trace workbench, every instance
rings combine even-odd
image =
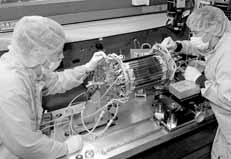
[[[211,115],[208,117],[201,123],[191,122],[173,131],[168,131],[162,126],[157,123],[159,122],[154,122],[151,103],[153,97],[149,95],[147,99],[143,98],[131,98],[128,103],[121,105],[118,116],[118,120],[115,126],[113,126],[102,136],[98,138],[92,140],[88,135],[83,135],[84,141],[91,144],[94,148],[95,154],[95,158],[106,159],[108,158],[113,159],[122,159],[126,158],[137,159],[146,159],[151,158],[166,159],[170,159],[183,158],[181,159],[200,158],[197,156],[209,156],[212,143],[215,134],[216,128],[216,121],[214,115]],[[75,159],[75,156],[79,154],[79,152],[65,158],[71,159]],[[96,154],[100,154],[99,156]]]

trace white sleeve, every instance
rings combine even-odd
[[[84,80],[87,76],[88,69],[84,66],[86,65],[81,65],[83,66],[78,66],[72,69],[67,69],[61,72],[52,72],[47,70],[45,71],[46,81],[46,86],[48,90],[47,94],[46,95],[66,92],[66,91],[78,86],[83,83]]]
[[[216,60],[220,60],[216,68],[215,72],[215,79],[217,80],[211,81],[213,80],[209,80],[205,82],[205,87],[202,91],[202,95],[210,101],[212,102],[211,106],[216,118],[219,125],[219,128],[224,136],[227,142],[227,143],[231,144],[231,134],[230,136],[231,129],[230,124],[231,104],[231,64],[230,60],[231,56],[229,55]],[[227,51],[231,49],[227,49],[226,53],[229,54],[231,53]]]
[[[193,55],[197,56],[199,54],[197,49],[192,46],[190,41],[188,40],[184,40],[182,41],[177,41],[177,42],[182,44],[182,48],[180,52],[180,53],[189,55]]]
[[[39,131],[33,131],[32,125],[33,120],[30,118],[33,118],[31,107],[30,103],[31,103],[30,99],[27,94],[22,88],[22,83],[17,83],[16,86],[6,86],[9,88],[5,89],[4,88],[0,90],[0,113],[1,111],[0,120],[0,125],[1,129],[0,134],[0,138],[4,146],[17,157],[25,159],[54,159],[66,155],[68,152],[66,144],[49,138],[43,134]]]
[[[205,83],[205,87],[206,88],[202,89],[202,95],[214,103],[218,106],[220,106],[222,109],[231,111],[231,65],[230,60],[231,56],[225,57],[225,56],[221,58],[220,61],[217,66],[215,72],[216,70],[216,76],[215,74],[216,81],[208,80]],[[231,53],[227,52],[225,53],[229,54]]]

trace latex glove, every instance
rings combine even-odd
[[[187,66],[186,71],[185,69],[184,75],[185,79],[191,81],[195,82],[201,75],[201,72],[197,69],[196,68],[191,66]]]
[[[67,145],[68,149],[68,153],[71,154],[73,153],[81,150],[83,146],[83,141],[81,136],[79,135],[73,135],[75,136],[70,136],[65,142]]]
[[[177,49],[177,43],[170,37],[168,37],[164,39],[161,43],[162,46],[166,48],[170,51],[175,51],[176,47]]]
[[[101,61],[106,55],[103,51],[98,51],[100,52],[95,52],[93,56],[89,62],[85,65],[89,71],[93,71]]]
[[[189,65],[196,68],[201,72],[203,72],[205,69],[205,65],[206,65],[205,61],[199,60],[193,60],[189,62]]]

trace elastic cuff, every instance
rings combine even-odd
[[[206,75],[203,75],[199,76],[196,80],[196,85],[197,83],[200,87],[201,88],[205,88],[205,81],[208,79],[204,76]]]
[[[180,52],[181,51],[183,46],[182,45],[180,42],[176,42],[177,48],[176,46],[175,52]]]

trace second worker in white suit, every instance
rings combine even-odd
[[[210,6],[200,8],[194,10],[187,20],[187,24],[193,35],[190,40],[180,41],[175,42],[171,38],[167,38],[161,43],[164,45],[170,50],[187,54],[200,55],[204,56],[206,60],[205,65],[204,75],[194,67],[187,67],[184,75],[186,80],[190,80],[195,82],[200,85],[201,89],[202,95],[210,101],[210,104],[218,122],[218,127],[216,135],[214,141],[211,155],[213,159],[231,159],[231,28],[230,23],[228,19],[225,15],[223,11],[217,8]]]

